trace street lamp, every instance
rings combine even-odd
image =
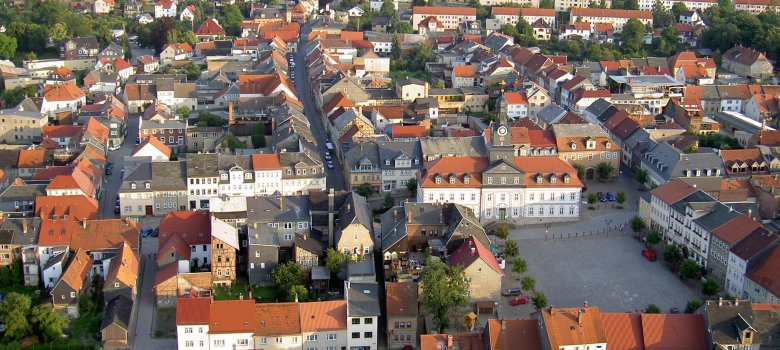
[[[611,224],[612,220],[610,219],[605,219],[605,221],[607,228],[607,232],[609,229],[609,225]]]

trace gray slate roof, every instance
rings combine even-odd
[[[716,153],[704,153],[684,154],[665,142],[659,142],[652,148],[647,151],[642,159],[644,164],[663,176],[667,180],[686,176],[685,170],[690,170],[694,172],[698,169],[704,171],[711,169],[714,177],[715,170],[720,170],[721,175],[725,173],[722,160]],[[650,159],[658,159],[654,163]],[[664,165],[663,170],[660,165]]]
[[[419,140],[407,140],[403,141],[379,141],[378,147],[380,167],[383,169],[395,169],[395,160],[402,156],[409,157],[411,161],[411,167],[402,169],[420,169],[422,166],[422,152]],[[386,166],[386,160],[390,160],[390,164]],[[414,162],[416,158],[417,163]]]
[[[23,185],[12,185],[5,189],[0,196],[0,201],[35,200],[37,196],[45,196],[46,192],[45,190],[47,186],[46,184],[27,184]]]
[[[218,158],[218,154],[204,154],[188,153],[185,158],[187,167],[187,177],[193,178],[194,177],[219,177],[218,167],[217,169]]]
[[[742,300],[735,306],[733,300],[724,300],[722,306],[718,306],[718,301],[713,300],[706,303],[705,308],[705,316],[708,320],[712,333],[712,339],[714,343],[724,345],[734,345],[739,344],[739,339],[738,328],[743,329],[746,327],[750,327],[749,322],[754,319],[754,314],[750,302],[746,300]]]
[[[247,220],[254,222],[278,222],[309,221],[310,215],[308,197],[303,195],[299,196],[280,196],[260,196],[247,198]]]
[[[104,318],[101,325],[101,331],[110,325],[114,324],[126,330],[129,330],[130,318],[133,306],[133,301],[125,296],[121,295],[107,302]]]
[[[152,186],[152,190],[157,191],[163,191],[186,190],[186,165],[184,161],[178,161],[174,162],[155,162],[151,164]]]
[[[359,282],[349,282],[346,291],[348,317],[380,316],[379,293],[379,285],[375,282],[371,283]]]

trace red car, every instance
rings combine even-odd
[[[649,261],[656,261],[657,259],[657,257],[656,253],[653,249],[647,248],[643,250],[642,251],[642,256],[643,256]]]
[[[523,305],[528,303],[529,301],[528,297],[523,295],[520,295],[510,300],[510,305],[512,306]]]

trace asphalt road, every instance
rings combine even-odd
[[[103,192],[100,199],[99,204],[100,217],[104,219],[111,218],[116,218],[120,216],[114,213],[114,208],[116,204],[117,195],[122,182],[122,170],[124,167],[124,156],[130,156],[136,145],[136,139],[138,135],[138,128],[140,115],[129,115],[128,118],[127,134],[124,142],[119,149],[113,151],[109,151],[108,161],[113,164],[112,175],[108,176],[104,174]]]
[[[314,102],[311,85],[308,76],[308,70],[305,62],[305,48],[307,44],[307,37],[311,30],[310,24],[304,24],[301,29],[298,50],[293,57],[296,64],[294,69],[295,73],[294,83],[300,100],[304,106],[304,113],[309,121],[312,133],[317,140],[317,149],[319,154],[324,155],[327,151],[325,144],[328,140],[319,110]],[[344,174],[340,159],[334,154],[332,158],[334,169],[329,169],[325,166],[327,177],[327,189],[332,188],[336,190],[345,190]],[[323,163],[327,163],[323,157]]]

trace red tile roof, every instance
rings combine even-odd
[[[278,155],[274,153],[270,154],[252,154],[252,160],[253,170],[257,171],[274,170],[280,170],[282,169]]]
[[[531,147],[555,147],[557,146],[554,133],[552,130],[540,130],[532,129],[527,131],[529,138]],[[522,119],[527,119],[526,117]]]
[[[644,350],[641,316],[637,313],[601,313],[601,318],[608,345],[610,350]]]
[[[528,16],[553,17],[556,15],[554,9],[530,8],[504,7],[492,7],[491,12],[493,16],[498,15],[507,15]]]
[[[48,125],[42,127],[42,136],[52,138],[77,138],[82,134],[84,130],[84,126],[78,125]]]
[[[209,333],[215,334],[234,333],[252,333],[254,329],[255,309],[255,304],[254,300],[224,300],[211,303],[209,313]]]
[[[663,202],[668,205],[675,203],[680,200],[697,191],[695,187],[680,179],[674,179],[659,187],[651,191],[651,194]]]
[[[594,17],[617,18],[627,18],[648,19],[652,19],[653,15],[652,11],[632,10],[610,9],[579,8],[571,8],[571,17]]]
[[[433,161],[426,164],[425,168],[420,174],[421,181],[418,181],[421,187],[430,188],[481,188],[481,173],[488,164],[488,158],[484,157],[473,157],[457,156],[455,157],[444,157]],[[456,178],[454,184],[449,184],[449,175],[454,174]],[[442,177],[441,183],[437,184],[435,180],[437,174]],[[469,184],[464,183],[464,175],[469,175]]]
[[[414,282],[387,282],[385,286],[386,290],[387,313],[388,317],[418,317],[418,284]]]
[[[201,36],[222,36],[226,35],[225,30],[212,18],[208,18],[196,29],[195,34]]]
[[[56,284],[65,283],[75,291],[80,291],[82,288],[92,266],[92,258],[83,250],[77,250],[75,254],[71,259],[69,264],[64,271],[60,281]]]
[[[506,100],[507,104],[516,104],[527,105],[528,101],[525,95],[525,93],[517,92],[505,92],[502,97]]]
[[[503,277],[504,274],[496,259],[495,255],[493,254],[476,239],[472,236],[466,239],[450,256],[448,262],[452,266],[462,265],[464,268],[469,266],[477,260],[482,260],[497,273]]]
[[[71,80],[63,84],[53,85],[45,85],[43,89],[44,99],[47,101],[64,101],[66,102],[75,101],[82,98],[87,95],[80,89]]]
[[[319,332],[343,330],[347,328],[347,302],[344,300],[337,300],[333,301],[327,301],[299,303],[300,311],[301,332],[305,333],[312,332]]]
[[[131,153],[131,155],[134,155],[146,146],[150,145],[152,146],[164,154],[165,156],[170,158],[172,152],[170,148],[164,144],[156,137],[149,137],[144,139],[141,143],[137,145]]]
[[[38,246],[62,246],[70,244],[73,230],[79,224],[70,218],[66,220],[60,219],[53,220],[49,219],[43,219],[41,223],[38,241]]]
[[[442,15],[465,16],[476,16],[476,8],[462,7],[452,7],[430,6],[413,6],[413,14],[434,15]]]
[[[474,67],[470,65],[458,65],[453,67],[453,72],[452,70],[453,77],[473,77],[475,76]]]
[[[486,328],[486,333],[488,336],[488,345],[490,350],[510,350],[519,348],[532,350],[533,349],[542,349],[541,340],[537,322],[534,320],[503,320],[489,319]]]
[[[548,343],[552,349],[558,349],[561,347],[574,345],[607,343],[607,339],[601,319],[599,308],[594,306],[585,306],[587,307],[561,309],[557,308],[549,308],[540,310],[546,330],[546,334],[541,335],[547,337]]]
[[[44,165],[45,154],[45,150],[39,149],[34,150],[20,150],[18,154],[18,158],[17,165],[18,168],[42,168]]]
[[[46,188],[47,191],[61,189],[76,189],[80,190],[85,194],[91,197],[94,197],[96,193],[96,189],[90,178],[82,171],[78,170],[74,170],[68,175],[61,175],[55,176]]]
[[[541,157],[516,157],[514,162],[515,166],[525,173],[525,185],[530,188],[546,187],[555,188],[567,187],[570,188],[582,188],[583,184],[577,176],[577,171],[568,163],[554,156],[543,156]],[[564,183],[564,177],[569,175],[570,183]],[[538,175],[542,175],[542,182],[538,184],[537,179]],[[555,175],[556,181],[552,183],[552,175]]]
[[[418,125],[391,125],[391,136],[394,138],[418,138],[428,136],[429,132],[424,126]]]
[[[775,246],[771,251],[759,264],[750,269],[746,277],[764,288],[769,293],[777,297],[780,297],[780,269],[777,267],[780,266],[780,246]]]
[[[96,219],[98,215],[98,203],[96,199],[83,195],[69,195],[65,196],[38,196],[35,202],[35,214],[43,219],[50,219],[54,214],[60,219],[63,215],[67,215],[71,218],[82,220],[85,219]]]
[[[455,334],[425,334],[420,336],[420,350],[447,350],[448,336],[452,336],[453,347],[456,346],[458,350],[486,350],[484,341],[481,333],[457,333]]]
[[[641,314],[641,319],[644,347],[648,350],[680,349],[693,350],[706,350],[707,344],[704,320],[703,315],[675,314]]]
[[[751,218],[751,217],[745,214],[742,214],[723,224],[712,231],[712,233],[725,242],[730,245],[734,244],[741,240],[760,227],[762,225]]]
[[[159,228],[159,246],[162,247],[168,239],[174,235],[179,235],[184,242],[189,245],[211,244],[211,225],[208,211],[172,211],[165,216],[160,223]]]
[[[108,287],[110,287],[109,282],[117,280],[121,281],[122,283],[131,288],[135,286],[138,280],[139,266],[139,258],[136,252],[132,250],[132,248],[128,242],[123,242],[117,252],[117,255],[111,260],[105,281],[107,282],[104,286],[104,290]]]
[[[101,219],[99,220],[89,220],[83,221],[73,229],[71,240],[71,249],[84,249],[88,251],[109,249],[114,248],[125,242],[133,249],[138,249],[139,245],[140,227],[139,222],[129,219]]]
[[[176,317],[176,325],[205,325],[209,323],[209,314],[211,298],[177,298]]]

